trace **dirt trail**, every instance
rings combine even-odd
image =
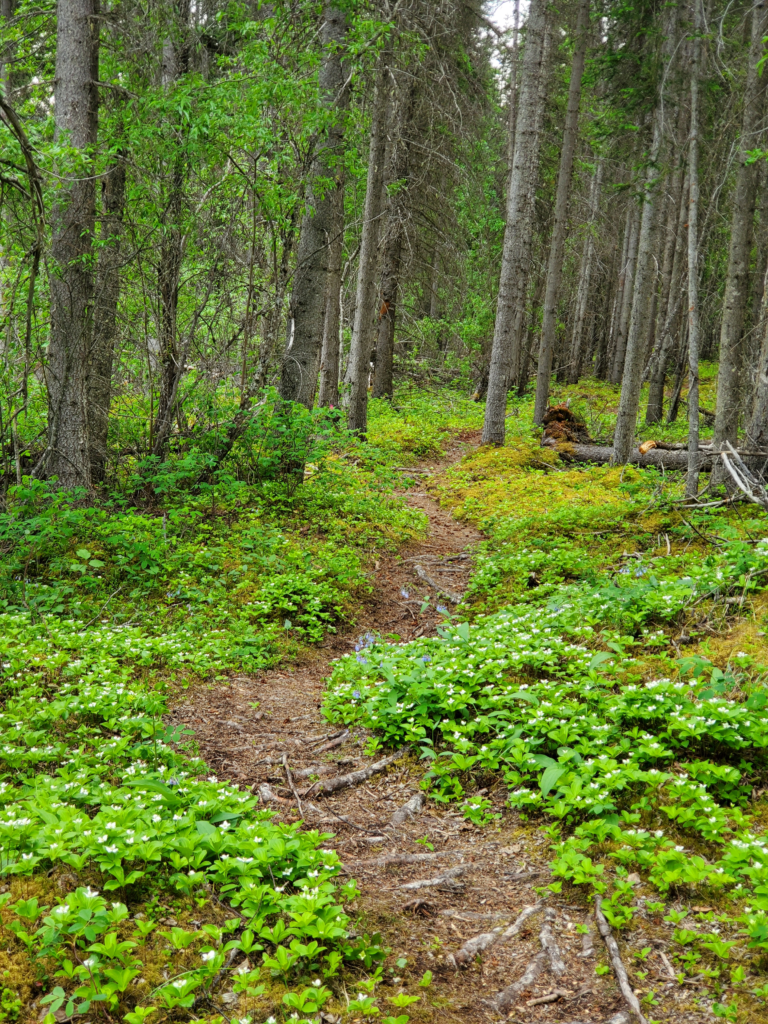
[[[471,937],[514,922],[524,908],[537,903],[534,886],[548,884],[548,839],[521,827],[516,815],[505,814],[501,828],[476,828],[452,808],[429,801],[415,818],[393,826],[392,814],[417,793],[424,766],[410,755],[363,782],[328,796],[309,795],[304,801],[306,826],[335,834],[330,841],[363,894],[356,904],[362,930],[380,933],[392,952],[385,971],[391,986],[383,995],[398,993],[400,975],[411,981],[432,970],[433,984],[410,1010],[412,1022],[460,1021],[464,1024],[504,1019],[551,1024],[568,1022],[629,1024],[623,1001],[611,977],[595,977],[595,951],[602,947],[592,919],[590,937],[579,935],[575,926],[586,920],[586,908],[550,899],[548,919],[540,909],[522,925],[517,936],[497,944],[459,970],[453,957]],[[471,571],[471,550],[481,536],[440,508],[425,490],[430,477],[461,457],[470,445],[457,445],[442,462],[419,466],[406,500],[427,514],[430,526],[426,539],[395,556],[382,556],[376,564],[375,593],[362,610],[355,632],[333,638],[312,662],[234,679],[230,685],[196,689],[173,713],[174,720],[192,727],[202,756],[218,776],[274,797],[269,804],[283,820],[296,821],[299,815],[281,763],[285,754],[299,791],[307,788],[310,773],[324,780],[365,767],[384,755],[365,757],[363,729],[326,742],[311,739],[338,733],[320,714],[321,693],[333,659],[351,650],[363,633],[398,634],[404,641],[431,634],[442,617],[431,609],[445,599],[417,575],[417,564],[441,588],[461,594]],[[520,979],[532,963],[535,979],[501,1014],[489,1004],[499,992]],[[420,854],[419,861],[382,864],[381,858]],[[497,784],[487,795],[501,806],[507,792]],[[405,888],[409,882],[439,879],[448,872],[450,877],[422,888]],[[425,595],[431,596],[430,609],[421,616],[419,609]],[[423,859],[429,848],[416,841],[427,837],[435,856]],[[405,970],[395,968],[400,956],[409,960]],[[541,948],[550,936],[555,945],[548,953]]]

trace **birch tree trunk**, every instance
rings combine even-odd
[[[749,284],[750,262],[758,171],[757,162],[748,162],[748,153],[755,145],[755,135],[762,118],[767,75],[758,73],[758,64],[762,55],[768,9],[767,3],[760,3],[752,8],[752,27],[745,93],[738,170],[733,197],[729,254],[720,337],[720,347],[714,440],[715,450],[721,451],[726,440],[736,445],[738,429],[740,389],[744,342],[743,327]],[[716,466],[713,476],[715,484],[725,483],[726,472],[721,466]]]
[[[603,170],[603,158],[598,159],[590,190],[590,210],[581,262],[576,302],[576,312],[572,337],[568,371],[568,381],[575,384],[579,378],[583,357],[585,329],[590,293],[595,253],[595,241],[594,234],[599,214],[599,203]]]
[[[335,114],[313,162],[307,197],[307,211],[302,222],[298,247],[290,314],[293,319],[292,341],[282,361],[280,393],[282,397],[312,408],[317,387],[317,377],[324,336],[325,308],[333,244],[343,231],[343,211],[340,225],[338,194],[343,188],[343,165],[341,160],[344,137],[343,115],[348,105],[349,93],[342,64],[342,55],[347,29],[345,12],[329,3],[325,7],[321,37],[325,55],[319,77],[321,103]]]
[[[112,387],[112,371],[117,322],[117,310],[120,288],[121,246],[125,200],[126,169],[123,154],[119,152],[102,184],[101,244],[97,264],[93,338],[88,366],[87,390],[89,415],[88,426],[91,479],[93,483],[103,483],[106,467],[108,426]]]
[[[385,49],[379,56],[372,116],[365,203],[359,260],[354,325],[345,383],[347,390],[347,422],[351,430],[364,434],[367,428],[367,406],[369,370],[376,329],[376,283],[377,253],[383,204],[387,125],[389,112],[390,78],[390,53]]]
[[[569,87],[568,102],[562,144],[554,213],[554,223],[551,241],[543,313],[543,319],[537,371],[537,382],[533,421],[541,426],[548,404],[556,328],[557,307],[560,295],[569,199],[577,134],[582,82],[588,38],[589,16],[589,0],[580,0],[576,30],[576,40]]]
[[[689,157],[688,276],[688,353],[689,375],[688,412],[688,467],[686,479],[686,497],[697,496],[700,464],[699,451],[699,324],[700,316],[698,292],[698,215],[699,193],[698,158],[699,109],[699,80],[701,68],[701,35],[704,26],[703,13],[701,9],[702,0],[694,0],[694,25],[693,56],[691,74],[691,101]]]
[[[538,117],[541,100],[541,83],[548,0],[531,0],[527,27],[515,140],[515,150],[507,197],[506,220],[494,335],[489,372],[489,379],[482,442],[486,444],[504,444],[506,403],[511,370],[514,364],[514,333],[517,310],[516,294],[519,290],[519,282],[525,271],[521,255],[521,230],[528,221],[527,208],[530,202],[530,181],[534,170],[532,157],[538,150]]]
[[[95,223],[95,185],[93,177],[83,173],[82,163],[75,173],[66,173],[59,182],[51,219],[51,323],[48,374],[48,444],[38,471],[57,476],[62,487],[89,486],[91,481],[88,445],[87,362],[92,339],[94,286],[92,264],[92,246]],[[98,118],[97,80],[99,27],[97,0],[58,0],[55,78],[55,142],[75,149],[85,156],[96,143]]]

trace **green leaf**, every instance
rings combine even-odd
[[[204,835],[216,834],[217,830],[211,822],[204,820],[198,820],[196,823],[196,828],[198,833]]]
[[[77,556],[84,560],[88,560],[91,556],[91,552],[87,549],[81,548],[76,551]]]
[[[540,788],[544,797],[548,794],[560,778],[568,770],[565,766],[553,765],[546,769],[540,781]]]

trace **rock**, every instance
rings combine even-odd
[[[642,880],[638,873],[632,872],[627,877],[627,881],[630,885],[635,886],[641,884]]]
[[[227,1005],[232,1005],[238,1002],[239,998],[239,995],[232,991],[222,993],[221,1000]]]

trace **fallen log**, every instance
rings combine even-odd
[[[549,443],[549,439],[544,439],[542,446],[553,448],[564,462],[572,462],[601,464],[611,464],[614,458],[614,450],[612,446],[591,445],[565,442],[557,444]],[[629,463],[645,468],[654,467],[672,471],[686,471],[688,467],[688,450],[669,450],[654,448],[642,453],[636,447],[630,455]],[[710,471],[717,455],[700,450],[700,471]]]

